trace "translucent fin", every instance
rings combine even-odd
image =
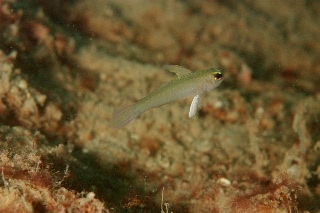
[[[165,65],[164,68],[165,69],[176,74],[179,77],[192,73],[193,72],[181,66],[177,65]]]
[[[200,100],[200,96],[198,95],[196,95],[193,99],[190,107],[189,114],[189,118],[193,116],[197,113],[199,100]]]
[[[131,106],[126,106],[128,107],[122,107],[116,110],[112,115],[108,125],[109,128],[121,128],[128,124],[131,121],[136,117],[139,116],[132,110]]]

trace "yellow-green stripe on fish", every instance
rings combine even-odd
[[[166,69],[177,74],[178,78],[167,83],[161,86],[153,91],[148,95],[130,106],[125,107],[115,111],[112,116],[109,123],[109,127],[114,128],[121,128],[123,127],[136,117],[148,110],[156,107],[164,105],[171,102],[189,97],[194,97],[190,107],[189,114],[189,118],[196,114],[197,110],[197,105],[199,101],[199,95],[205,92],[208,92],[219,86],[223,79],[223,75],[221,71],[211,68],[211,69],[192,72],[189,70],[180,66],[172,65],[174,66],[166,66]]]

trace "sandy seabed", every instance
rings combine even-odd
[[[270,1],[166,0],[160,1],[138,0],[75,0],[64,1],[0,0],[0,212],[217,212],[320,212],[320,5],[320,1],[294,0]],[[146,112],[121,129],[108,129],[108,122],[113,111],[119,107],[129,105],[139,100],[161,85],[177,77],[166,71],[162,66],[175,63],[194,71],[213,67],[223,71],[224,80],[218,88],[201,96],[201,107],[197,116],[189,119],[188,112],[191,99],[182,100]]]

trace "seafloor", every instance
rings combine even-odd
[[[0,212],[223,212],[316,212],[320,209],[320,1],[304,0],[161,0],[54,0],[0,0]],[[122,129],[109,129],[108,122],[113,110],[131,104],[145,96],[158,86],[177,77],[162,68],[169,64],[177,64],[193,70],[207,69],[212,67],[223,70],[225,79],[218,88],[202,96],[202,106],[197,116],[189,119],[188,112],[191,99],[183,100],[148,111]]]

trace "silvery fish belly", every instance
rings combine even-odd
[[[132,120],[144,112],[150,109],[164,105],[171,102],[189,97],[194,97],[189,111],[189,117],[194,116],[197,112],[200,95],[205,92],[208,92],[219,86],[223,79],[223,75],[221,71],[214,69],[204,70],[193,72],[187,69],[180,66],[172,65],[174,66],[166,66],[166,69],[177,74],[178,78],[167,83],[161,86],[153,91],[148,95],[137,102],[130,106],[124,107],[117,110],[113,113],[109,122],[109,127],[114,128],[122,128]]]

